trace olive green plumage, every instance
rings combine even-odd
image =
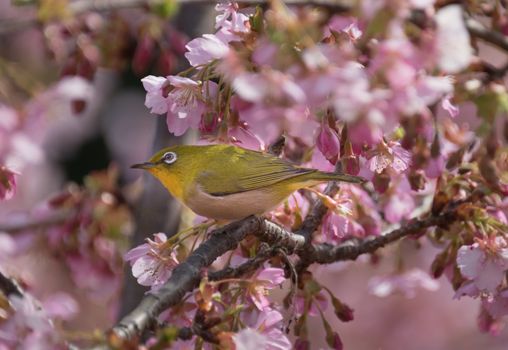
[[[173,195],[199,214],[211,217],[236,219],[252,214],[259,214],[269,210],[297,189],[328,181],[344,181],[358,183],[364,182],[362,178],[344,174],[329,173],[297,166],[270,154],[244,149],[236,146],[226,145],[208,145],[204,146],[180,145],[163,149],[155,154],[148,163],[140,164],[133,167],[146,169],[156,177]],[[207,207],[218,204],[222,207],[220,211]],[[266,206],[261,203],[253,203],[253,201],[267,201]]]

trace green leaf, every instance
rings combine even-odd
[[[490,90],[479,96],[474,100],[478,110],[478,114],[488,122],[493,122],[496,117],[501,113],[505,113],[508,112],[508,95],[506,91],[494,90]]]
[[[179,5],[177,1],[175,0],[161,0],[161,1],[153,3],[151,6],[151,11],[161,17],[165,19],[171,18],[172,17],[177,13],[179,9]]]
[[[258,33],[262,33],[264,29],[263,15],[263,11],[261,7],[260,5],[256,6],[255,14],[249,18],[249,21],[251,26],[251,30]]]

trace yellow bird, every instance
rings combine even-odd
[[[343,181],[355,183],[365,182],[363,178],[345,174],[332,173],[296,166],[271,154],[244,149],[236,146],[219,144],[202,146],[190,145],[179,145],[165,148],[156,153],[148,162],[133,165],[132,168],[145,169],[160,181],[170,193],[197,214],[210,218],[232,220],[240,219],[253,214],[260,214],[270,211],[296,190],[328,181]]]

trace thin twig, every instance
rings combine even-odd
[[[465,21],[466,27],[471,35],[479,38],[495,46],[496,46],[505,51],[508,51],[508,37],[499,32],[487,29],[481,23],[476,20],[468,17]]]

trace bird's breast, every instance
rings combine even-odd
[[[262,214],[272,209],[280,203],[285,197],[271,191],[263,189],[242,192],[220,196],[213,196],[207,193],[198,185],[190,191],[183,202],[195,213],[209,218],[231,220],[237,220],[252,215]]]

